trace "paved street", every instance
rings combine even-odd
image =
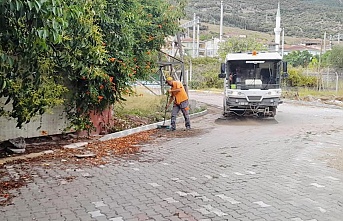
[[[336,153],[343,148],[343,109],[299,105],[286,102],[279,107],[275,120],[236,119],[227,121],[219,119],[222,98],[215,94],[196,94],[192,92],[191,97],[211,104],[208,114],[192,120],[193,132],[188,136],[181,122],[174,136],[170,133],[143,147],[138,159],[126,158],[114,158],[113,163],[95,167],[45,167],[37,165],[31,170],[35,180],[14,193],[19,195],[13,199],[13,205],[0,208],[0,221],[40,220],[44,221],[61,220],[103,220],[118,221],[153,220],[199,220],[203,221],[216,220],[232,220],[275,221],[279,220],[300,221],[343,221],[343,171],[329,166]],[[12,176],[19,175],[16,166],[9,166]]]

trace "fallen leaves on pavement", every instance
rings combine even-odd
[[[35,166],[38,166],[42,168],[55,168],[69,165],[92,166],[96,166],[108,163],[116,157],[131,156],[131,160],[135,153],[140,152],[142,144],[146,144],[160,138],[169,138],[169,139],[195,136],[204,132],[201,130],[193,129],[190,131],[184,131],[181,129],[172,132],[168,132],[164,129],[156,129],[137,133],[131,135],[106,141],[93,141],[83,148],[75,149],[62,148],[66,144],[60,145],[53,144],[50,147],[48,143],[44,146],[40,146],[39,149],[46,150],[52,149],[48,154],[44,154],[38,157],[13,161],[4,165],[0,165],[0,206],[2,206],[10,204],[12,198],[14,197],[13,190],[17,189],[26,185],[33,180],[31,169]],[[9,165],[16,165],[11,169],[16,171],[20,175],[16,177],[11,176],[7,168]],[[76,155],[88,155],[93,157],[78,157]],[[72,180],[73,179],[64,179],[63,184]],[[8,180],[3,181],[4,177]]]
[[[157,130],[150,130],[106,141],[95,141],[89,144],[85,147],[81,149],[66,149],[61,146],[57,149],[53,149],[53,152],[49,154],[45,154],[39,157],[29,159],[13,161],[4,165],[0,165],[0,206],[8,205],[14,196],[12,189],[14,190],[24,186],[33,179],[33,178],[30,172],[22,174],[18,177],[13,177],[7,168],[10,165],[16,165],[16,170],[18,166],[21,171],[27,171],[27,165],[38,165],[44,168],[49,168],[59,166],[65,164],[78,164],[84,166],[93,166],[105,164],[111,160],[111,158],[129,154],[134,154],[140,151],[140,145],[149,142],[153,137]],[[77,154],[84,154],[91,153],[95,154],[95,157],[85,158],[80,158],[74,156]]]
[[[9,204],[11,200],[14,196],[11,192],[11,190],[19,188],[26,185],[27,183],[28,182],[32,180],[32,177],[26,174],[27,175],[21,175],[20,177],[14,178],[9,179],[11,180],[5,181],[1,181],[0,184],[0,206],[4,206]],[[0,175],[4,175],[3,171]]]

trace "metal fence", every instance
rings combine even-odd
[[[317,78],[320,80],[319,89],[330,91],[337,91],[335,92],[342,91],[343,89],[343,74],[342,72],[334,71],[330,71],[330,69],[327,69],[327,71],[324,71],[320,73],[316,73]]]
[[[283,85],[283,89],[287,90],[288,91],[297,91],[300,89],[304,89],[304,88],[321,91],[327,91],[337,93],[339,93],[343,91],[343,71],[335,70],[331,69],[331,71],[328,67],[328,69],[324,69],[320,72],[314,72],[304,71],[303,75],[315,77],[317,80],[316,85],[313,87],[290,87],[286,85]]]

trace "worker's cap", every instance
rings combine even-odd
[[[173,81],[173,78],[171,77],[167,77],[165,82],[167,83],[169,81]]]

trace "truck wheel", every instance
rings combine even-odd
[[[275,117],[276,113],[276,107],[270,107],[271,115],[273,117]]]
[[[265,117],[265,114],[262,112],[258,112],[257,115],[258,119],[259,117],[260,119]]]

